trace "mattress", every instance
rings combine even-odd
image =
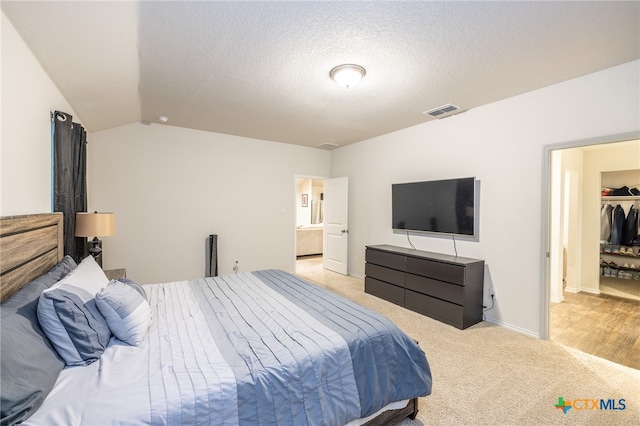
[[[144,285],[153,315],[151,328],[140,346],[130,346],[113,337],[99,360],[87,366],[65,368],[44,403],[26,424],[201,424],[236,425],[344,425],[354,420],[372,415],[392,403],[431,394],[431,374],[425,354],[414,341],[383,316],[284,271],[266,270],[189,281]]]

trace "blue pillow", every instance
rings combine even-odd
[[[50,287],[76,267],[75,262],[70,256],[66,256],[49,271],[26,285],[0,305],[0,376],[2,380],[0,384],[0,424],[12,424],[24,421],[39,407],[54,385],[60,372],[64,367],[64,363],[40,327],[37,317],[37,303],[42,291]]]
[[[80,365],[87,365],[98,360],[108,345],[111,334],[107,323],[100,313],[96,306],[94,295],[85,289],[60,282],[41,293],[38,305],[38,319],[43,330],[67,365],[73,366]]]
[[[97,293],[95,297],[96,305],[106,320],[111,331],[117,338],[131,345],[136,346],[140,345],[149,328],[151,321],[151,309],[145,297],[143,289],[137,284],[128,283],[112,280],[108,285]]]
[[[65,255],[62,260],[55,265],[49,272],[34,280],[35,282],[39,282],[43,284],[48,288],[57,282],[76,269],[78,265],[71,256]]]

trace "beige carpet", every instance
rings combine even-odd
[[[569,348],[550,341],[539,340],[505,328],[484,322],[463,331],[364,293],[362,280],[336,274],[317,267],[318,259],[309,259],[297,267],[298,274],[354,301],[383,314],[419,342],[426,354],[432,370],[433,388],[431,396],[420,398],[420,410],[415,421],[405,420],[401,426],[442,425],[640,425],[640,371],[613,363]],[[599,400],[615,399],[617,408],[622,408],[618,401],[624,398],[625,410],[583,410],[571,409],[565,414],[554,406],[560,396],[567,402],[580,399]]]

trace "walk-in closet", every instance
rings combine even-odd
[[[601,196],[600,229],[600,291],[606,293],[621,297],[633,297],[640,286],[640,253],[639,218],[638,212],[640,208],[640,170],[631,170],[627,171],[603,172],[601,178],[602,187]]]

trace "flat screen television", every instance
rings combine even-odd
[[[418,232],[458,235],[474,237],[476,233],[476,210],[475,177],[392,184],[392,226],[394,230],[402,230]]]

